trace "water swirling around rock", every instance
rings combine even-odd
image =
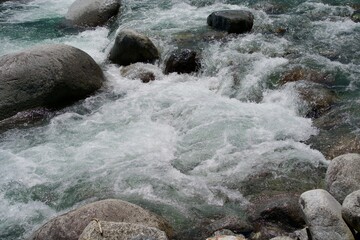
[[[311,1],[301,0],[285,1],[191,0],[187,1],[123,0],[120,17],[110,26],[77,31],[61,28],[61,23],[72,1],[35,0],[27,2],[6,2],[0,4],[0,56],[43,43],[65,43],[79,48],[91,55],[102,66],[108,80],[101,92],[61,111],[39,125],[8,130],[0,135],[0,238],[5,240],[25,238],[46,220],[81,204],[104,198],[120,198],[142,205],[164,216],[181,232],[205,221],[227,214],[244,218],[248,203],[259,194],[266,194],[301,191],[321,186],[327,159],[337,154],[333,152],[324,155],[314,148],[324,151],[329,144],[336,144],[337,136],[346,137],[358,134],[359,77],[360,51],[359,46],[360,26],[349,18],[356,7],[356,0],[340,1],[335,0]],[[192,75],[162,74],[149,84],[121,76],[118,66],[105,63],[115,37],[115,31],[131,28],[150,37],[161,53],[158,68],[160,72],[164,67],[163,61],[179,46],[191,46],[193,50],[201,50],[201,72]],[[333,76],[334,82],[323,87],[334,92],[339,97],[327,112],[315,119],[305,118],[310,106],[301,98],[294,83],[280,85],[279,81],[284,74],[298,67],[309,69]],[[220,9],[240,9],[252,11],[255,20],[252,33],[237,36],[220,33],[207,27],[206,18],[210,13]]]

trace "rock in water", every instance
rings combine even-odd
[[[109,240],[120,239],[143,240],[167,240],[166,234],[158,229],[157,228],[149,227],[143,225],[130,223],[118,222],[96,221],[92,221],[84,230],[82,234],[80,235],[79,240]]]
[[[342,215],[345,221],[352,227],[357,231],[360,232],[360,190],[359,190],[352,193],[346,197],[343,203],[342,210]]]
[[[109,199],[91,203],[53,219],[48,222],[35,232],[32,238],[34,240],[77,240],[87,225],[95,218],[102,221],[119,222],[123,222],[141,224],[150,227],[157,228],[165,232],[170,239],[172,235],[172,230],[165,220],[158,216],[138,206],[121,200]]]
[[[159,59],[159,53],[157,49],[150,39],[143,35],[132,30],[126,29],[119,32],[116,38],[115,43],[113,47],[110,52],[109,59],[111,62],[126,66],[134,63],[139,62],[152,63]]]
[[[201,67],[200,60],[197,53],[196,52],[189,49],[184,49],[182,50],[173,52],[167,60],[166,63],[165,74],[172,73],[172,72],[183,73],[190,73],[198,71]]]
[[[353,21],[357,23],[360,22],[360,10],[356,10],[352,15],[351,18]]]
[[[254,17],[252,13],[248,11],[240,10],[225,10],[223,11],[218,11],[214,12],[208,16],[207,20],[207,24],[212,27],[216,29],[228,31],[226,32],[230,33],[243,33],[251,31],[251,30],[253,26]]]
[[[360,154],[346,154],[337,157],[333,159],[330,163],[326,173],[326,177],[325,177],[327,189],[341,204],[346,196],[355,191],[360,189]]]
[[[87,54],[81,50],[70,46],[59,44],[54,45],[44,45],[18,53],[10,54],[0,57],[0,119],[4,119],[13,115],[20,111],[38,107],[44,107],[55,108],[64,106],[89,95],[101,87],[104,80],[104,76],[102,71],[96,62]]]
[[[76,0],[70,7],[65,17],[68,20],[73,24],[77,26],[86,27],[94,27],[99,26],[104,24],[112,17],[118,14],[121,4],[121,0]]]
[[[341,211],[341,205],[337,202],[335,198],[330,195],[327,191],[321,189],[318,189],[305,192],[300,196],[300,205],[311,234],[313,240],[319,240],[354,240],[354,237],[351,231],[345,222],[342,218]]]

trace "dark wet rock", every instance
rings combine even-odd
[[[250,215],[254,222],[261,221],[272,222],[276,223],[284,229],[291,232],[296,230],[305,226],[305,222],[302,215],[301,209],[298,204],[298,201],[300,194],[292,193],[282,193],[276,195],[270,196],[266,194],[257,196],[257,197],[251,200],[251,204],[249,210],[251,213]]]
[[[86,27],[94,27],[104,25],[109,19],[118,14],[121,4],[121,0],[76,0],[70,7],[65,17],[69,22],[77,26]]]
[[[150,39],[144,35],[129,29],[125,29],[118,33],[117,37],[116,37],[114,45],[110,51],[109,60],[114,63],[126,66],[136,62],[153,63],[159,58],[159,53],[157,49]]]
[[[320,84],[315,83],[306,81],[300,81],[295,84],[295,88],[299,94],[301,99],[305,101],[308,106],[305,113],[306,117],[317,118],[326,112],[330,110],[337,100],[338,99],[336,93],[333,91]]]
[[[119,239],[142,240],[166,240],[168,239],[165,232],[153,227],[150,227],[139,224],[120,222],[96,221],[96,220],[89,223],[80,236],[78,240],[112,240]]]
[[[196,51],[193,51],[189,49],[182,49],[184,50],[180,50],[172,52],[170,56],[166,61],[165,65],[166,65],[164,73],[167,74],[175,72],[180,74],[181,73],[189,73],[196,72],[200,69],[201,65],[199,57]]]
[[[206,225],[206,230],[209,234],[209,235],[213,234],[217,231],[219,231],[225,229],[229,230],[235,233],[242,233],[247,234],[253,231],[253,228],[248,222],[241,219],[235,216],[227,216],[225,217],[215,221],[207,226]]]
[[[34,233],[32,237],[33,240],[77,240],[87,225],[95,218],[102,221],[118,222],[122,222],[140,224],[150,227],[158,228],[166,233],[169,238],[171,238],[173,234],[173,230],[164,219],[138,206],[121,200],[110,199],[96,202],[86,205],[50,220]]]
[[[256,226],[257,230],[257,231],[250,235],[249,239],[254,240],[268,240],[275,237],[279,236],[283,236],[288,234],[288,232],[283,229],[276,224],[277,223],[269,222],[264,222],[261,224],[258,225],[260,226]]]
[[[21,111],[38,107],[53,108],[57,108],[65,106],[75,101],[86,97],[93,93],[101,87],[105,79],[102,71],[96,62],[87,54],[81,50],[70,46],[58,44],[52,45],[44,45],[17,53],[5,55],[0,58],[0,115],[2,119],[12,116]]]
[[[342,215],[345,221],[353,228],[358,232],[360,232],[360,190],[356,190],[358,191],[353,192],[347,196],[346,197],[342,205]]]
[[[326,191],[322,189],[315,189],[303,193],[300,197],[299,202],[304,215],[305,220],[309,228],[312,238],[312,239],[323,240],[337,240],[341,239],[346,240],[354,240],[354,237],[351,231],[345,222],[342,218],[341,211],[341,206],[338,201]]]
[[[351,15],[351,19],[355,22],[357,23],[360,22],[360,10],[358,10],[354,11],[355,12]]]
[[[302,80],[318,83],[325,84],[330,84],[334,82],[335,81],[334,77],[329,74],[327,74],[313,70],[309,69],[305,69],[300,67],[297,67],[288,72],[285,73],[282,77],[280,81],[281,85],[290,82],[294,82]]]
[[[122,76],[130,79],[136,80],[140,80],[145,83],[147,83],[163,76],[160,70],[155,66],[151,64],[137,63],[128,66],[122,67],[120,68],[120,72]]]
[[[253,26],[254,18],[253,14],[251,12],[242,10],[223,10],[225,11],[220,11],[214,12],[208,16],[207,20],[207,24],[215,29],[227,31],[229,33],[243,33],[251,31]]]
[[[335,158],[331,161],[327,170],[326,175],[326,187],[329,192],[341,203],[343,202],[346,196],[355,191],[360,189],[360,154],[346,154]]]

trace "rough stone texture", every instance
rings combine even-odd
[[[172,52],[170,56],[166,61],[165,74],[168,74],[173,72],[182,73],[190,73],[195,72],[199,70],[201,66],[200,60],[198,56],[197,52],[193,51],[189,49],[182,49],[184,50],[176,51]]]
[[[223,10],[225,11],[220,11],[214,12],[208,16],[207,20],[207,24],[212,27],[216,29],[228,31],[226,32],[230,33],[243,33],[251,31],[251,30],[253,26],[254,17],[252,13],[248,11],[240,10]]]
[[[128,66],[122,67],[120,68],[120,72],[122,76],[130,79],[136,80],[140,79],[142,82],[147,83],[156,79],[162,78],[163,75],[161,71],[158,67],[151,64],[137,63]]]
[[[118,222],[96,221],[92,221],[84,230],[82,234],[80,235],[79,240],[167,240],[166,234],[162,231],[156,228],[144,226],[144,225],[130,223]]]
[[[276,237],[269,240],[295,240],[295,239],[290,237],[284,236],[280,236]]]
[[[341,211],[341,205],[337,202],[335,198],[331,196],[328,192],[322,189],[318,189],[314,190],[311,190],[304,193],[300,196],[299,202],[305,218],[305,220],[309,228],[311,235],[314,240],[354,240],[354,237],[351,231],[345,222],[342,218]]]
[[[44,45],[17,53],[5,55],[0,58],[0,113],[1,119],[9,117],[20,111],[38,107],[44,107],[55,108],[63,106],[85,97],[91,94],[102,86],[102,84],[105,79],[102,71],[95,61],[87,54],[79,49],[70,46],[58,44],[52,45]]]
[[[360,10],[356,10],[356,12],[355,10],[351,17],[352,20],[357,23],[360,22]]]
[[[309,235],[311,234],[307,232],[309,232],[308,228],[305,228],[300,230],[294,231],[291,235],[292,237],[298,240],[309,240]]]
[[[345,221],[353,228],[357,231],[360,232],[360,190],[358,190],[348,195],[345,199],[342,206],[342,215]]]
[[[337,157],[333,159],[330,163],[326,173],[326,178],[325,176],[327,190],[341,203],[342,203],[346,196],[355,191],[360,189],[360,154],[346,154]]]
[[[104,24],[112,17],[118,14],[121,4],[121,0],[76,0],[70,7],[65,17],[68,20],[73,24],[77,26],[88,27],[92,27],[99,26]]]
[[[150,227],[154,227],[166,232],[167,236],[171,238],[173,234],[171,227],[160,217],[138,206],[121,200],[110,199],[108,200],[104,200],[88,204],[77,209],[52,219],[35,232],[32,237],[33,240],[77,240],[87,225],[95,218],[102,221],[123,222],[141,224]]]
[[[114,45],[110,52],[109,59],[111,62],[126,66],[134,63],[139,62],[152,63],[159,59],[159,52],[155,46],[148,37],[129,29],[125,29],[118,33],[117,37],[116,37]]]

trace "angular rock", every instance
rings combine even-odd
[[[229,33],[243,33],[251,31],[253,26],[254,18],[253,14],[251,12],[242,10],[224,10],[222,11],[217,11],[210,14],[207,19],[207,24],[212,27],[219,30],[224,30],[228,32]]]
[[[159,58],[159,53],[157,49],[150,39],[146,36],[129,29],[125,29],[118,33],[117,37],[116,37],[114,45],[110,52],[109,59],[112,62],[117,64],[126,66],[136,62],[153,63]]]
[[[18,53],[10,54],[0,57],[0,119],[4,119],[13,115],[20,111],[39,107],[58,108],[88,96],[101,87],[105,79],[102,71],[96,62],[86,53],[79,49],[69,46],[61,44],[56,44],[52,45],[44,45]]]
[[[82,233],[79,238],[79,240],[110,240],[121,239],[128,240],[126,239],[133,240],[167,240],[166,233],[156,228],[146,226],[139,224],[120,222],[96,221],[92,221],[87,226]]]
[[[348,195],[345,199],[342,206],[342,215],[345,221],[353,228],[357,231],[360,232],[360,190],[358,190]]]
[[[312,238],[318,240],[354,240],[354,237],[351,231],[345,222],[342,218],[341,211],[341,205],[337,202],[335,198],[330,195],[327,191],[321,189],[318,189],[305,192],[300,196],[299,202],[304,215],[305,220],[309,228]]]
[[[103,25],[112,17],[118,14],[121,4],[121,0],[76,0],[70,7],[65,17],[71,23],[77,26],[86,27],[94,27]]]
[[[355,191],[360,189],[360,154],[345,154],[335,158],[331,161],[327,170],[325,179],[326,183],[326,187],[329,192],[341,203],[343,202],[346,196]]]
[[[164,219],[138,206],[121,200],[109,199],[91,203],[52,219],[35,232],[32,237],[33,240],[77,240],[87,225],[95,218],[103,221],[132,223],[145,225],[145,226],[157,228],[165,232],[170,239],[172,236],[172,229]]]
[[[165,74],[168,74],[174,72],[181,74],[182,73],[190,73],[195,72],[199,70],[201,66],[200,60],[196,51],[193,51],[189,49],[182,49],[184,50],[176,51],[172,52],[170,56],[166,61]]]
[[[357,23],[360,22],[360,10],[358,10],[354,11],[355,12],[351,15],[351,19],[355,22]]]

